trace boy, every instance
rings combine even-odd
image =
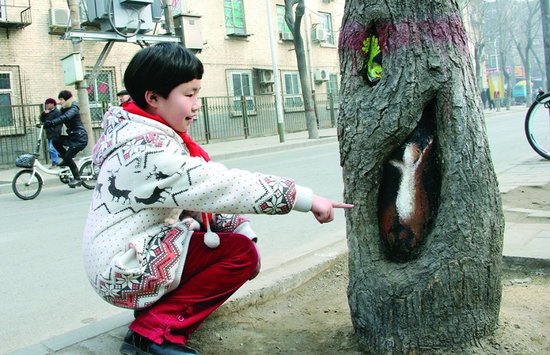
[[[259,256],[255,246],[256,237],[243,213],[284,214],[293,209],[304,212],[311,211],[320,223],[331,222],[334,208],[351,208],[351,205],[331,201],[313,194],[310,189],[296,185],[292,179],[266,175],[234,169],[229,170],[222,165],[211,162],[207,153],[186,134],[200,108],[199,96],[203,67],[198,58],[178,44],[160,43],[140,50],[131,60],[124,75],[124,83],[133,100],[120,107],[111,107],[102,120],[104,132],[94,148],[94,160],[100,169],[86,227],[83,246],[84,262],[89,281],[101,297],[113,305],[138,310],[120,350],[124,354],[146,353],[157,354],[197,354],[197,351],[186,346],[188,339],[204,320],[240,287],[259,272]]]
[[[61,136],[62,130],[62,124],[58,124],[58,125],[47,128],[46,131],[47,143],[51,161],[51,168],[57,166],[59,162],[58,160],[59,154],[54,147],[53,142],[57,140]],[[56,100],[52,98],[45,99],[44,110],[41,114],[39,118],[42,123],[53,120],[60,115],[60,111],[57,108],[57,104]]]

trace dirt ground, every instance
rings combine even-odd
[[[301,287],[271,301],[224,317],[213,316],[196,332],[189,344],[205,354],[363,354],[354,336],[347,301],[346,291],[348,279],[347,268],[347,257],[343,256],[329,269]],[[505,272],[503,279],[503,295],[499,326],[494,335],[481,340],[478,344],[442,351],[424,352],[436,354],[550,354],[550,273],[524,272]],[[550,211],[550,185],[543,187],[522,187],[502,195],[506,220],[525,223],[550,223],[550,220],[527,218],[525,214],[505,210],[511,207]]]

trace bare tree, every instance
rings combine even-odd
[[[511,22],[513,21],[513,15],[512,8],[509,4],[508,0],[496,0],[497,22],[497,27],[496,25],[497,32],[495,36],[497,44],[499,65],[506,84],[505,87],[504,102],[508,111],[512,102],[512,88],[513,86],[512,81],[514,74],[513,70],[508,71],[510,58],[512,51],[512,46],[511,42],[506,34]]]
[[[304,105],[308,135],[309,139],[315,139],[319,138],[317,120],[309,75],[306,58],[303,38],[301,34],[301,27],[302,19],[305,13],[305,9],[304,0],[285,0],[285,20],[293,36],[298,69],[300,80]],[[293,12],[294,6],[295,8],[295,12]]]
[[[339,46],[342,80],[342,97],[338,128],[345,200],[356,205],[347,214],[350,277],[348,295],[353,325],[360,342],[369,353],[406,353],[434,347],[444,347],[475,340],[492,333],[497,326],[501,296],[501,254],[504,221],[496,177],[491,160],[479,97],[460,11],[456,0],[385,1],[381,0],[347,0],[345,7]],[[382,56],[381,77],[377,83],[369,85],[365,79],[365,39],[377,36]]]
[[[485,30],[488,5],[484,0],[471,0],[469,1],[462,1],[461,10],[469,15],[469,20],[471,31],[469,34],[469,39],[474,48],[475,76],[479,90],[483,90],[483,84],[484,80],[483,73],[483,68],[485,55],[486,41],[487,40]]]
[[[526,90],[526,107],[530,105],[532,96],[531,79],[531,54],[533,50],[534,41],[538,34],[541,28],[541,21],[540,2],[533,0],[527,0],[520,2],[511,2],[514,8],[515,18],[519,21],[517,26],[508,26],[510,36],[515,44],[525,70]]]

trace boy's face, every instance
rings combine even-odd
[[[201,102],[198,96],[201,86],[201,80],[195,79],[189,82],[183,83],[173,89],[167,98],[157,96],[152,108],[154,113],[162,117],[175,131],[182,132],[187,132],[193,121],[196,117],[201,106]]]

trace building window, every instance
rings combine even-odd
[[[5,0],[0,0],[0,21],[6,21],[6,9]]]
[[[225,17],[226,33],[229,35],[246,35],[246,30],[244,12],[244,6],[242,0],[224,0],[224,13]]]
[[[329,79],[327,82],[327,91],[330,95],[331,93],[335,99],[337,97],[339,93],[338,82],[338,75],[336,74],[331,74],[329,75]]]
[[[241,101],[244,97],[247,114],[255,114],[255,108],[254,95],[252,83],[252,71],[229,71],[230,94],[233,98],[232,104],[232,114],[235,116],[240,116],[243,112]]]
[[[331,74],[329,75],[329,79],[327,82],[327,93],[332,96],[333,103],[334,107],[338,107],[339,103],[339,86],[338,75],[336,74]],[[330,103],[327,99],[327,109],[330,109]]]
[[[11,73],[9,72],[0,72],[0,127],[9,127],[13,126],[14,122],[12,108],[12,96]]]
[[[101,121],[105,112],[112,102],[116,102],[115,95],[117,91],[114,79],[115,77],[115,72],[114,68],[105,68],[105,67],[99,71],[93,80],[89,80],[88,95],[91,118],[91,121]],[[87,75],[91,74],[91,69],[89,69]]]
[[[334,32],[333,33],[332,17],[330,13],[319,12],[319,16],[320,22],[323,27],[325,30],[326,34],[326,38],[325,43],[331,45],[335,45]]]
[[[285,7],[281,5],[276,5],[277,17],[278,29],[279,35],[279,39],[292,41],[293,39],[293,35],[285,20]]]
[[[284,107],[285,111],[300,111],[304,109],[304,105],[301,91],[300,80],[298,72],[283,72],[284,84],[284,89],[283,93],[284,101]]]

